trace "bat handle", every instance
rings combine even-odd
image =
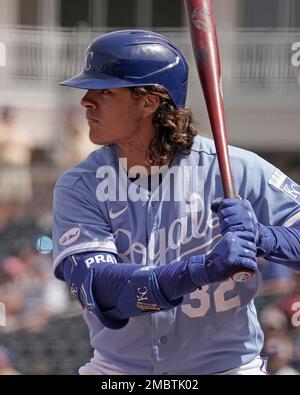
[[[224,136],[221,137],[225,140],[221,145],[218,138],[214,138],[216,147],[221,179],[224,197],[227,198],[234,198],[238,197],[234,189],[233,178],[231,168],[229,153],[227,143]]]

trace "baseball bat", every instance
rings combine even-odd
[[[227,140],[227,133],[222,90],[221,68],[216,26],[213,13],[213,5],[212,0],[185,0],[185,5],[190,28],[190,34],[197,68],[200,79],[209,117],[217,154],[224,196],[226,198],[233,198],[237,196],[234,190]],[[245,271],[233,274],[232,277],[235,281],[240,282],[246,281],[252,276],[253,272],[245,270]]]

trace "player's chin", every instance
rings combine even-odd
[[[103,135],[103,133],[101,133],[95,129],[91,127],[89,133],[89,138],[92,143],[99,145],[110,144],[112,143],[108,137]]]

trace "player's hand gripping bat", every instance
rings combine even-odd
[[[218,43],[214,18],[212,0],[185,0],[185,4],[190,27],[190,32],[194,55],[206,103],[217,153],[224,195],[225,198],[232,198],[237,197],[234,191],[227,141],[227,135],[222,90],[221,69]],[[247,281],[253,275],[252,271],[245,270],[231,275],[235,282],[240,282]]]

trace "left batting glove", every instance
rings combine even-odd
[[[255,240],[257,248],[257,256],[267,256],[272,252],[276,244],[276,239],[270,227],[260,224],[258,221],[255,213],[250,202],[245,199],[233,198],[235,199],[224,199],[220,202],[214,202],[211,209],[217,214],[219,218],[221,234],[224,235],[229,232],[237,232],[242,231],[253,232],[255,236]]]

